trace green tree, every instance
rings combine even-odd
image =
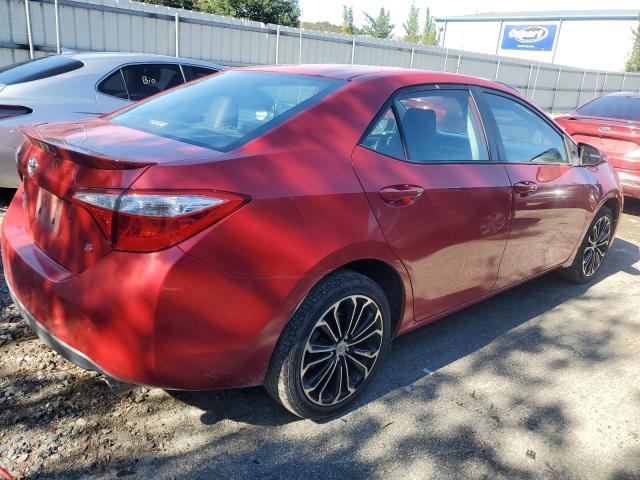
[[[417,42],[420,40],[419,23],[419,8],[412,4],[409,11],[407,22],[403,24],[406,34],[404,38],[407,42]]]
[[[358,33],[357,29],[354,24],[353,6],[348,7],[345,5],[343,5],[343,22],[341,28],[341,33],[348,34],[352,35]]]
[[[333,24],[327,21],[321,21],[319,22],[302,22],[301,25],[303,28],[308,29],[320,31],[331,32],[339,33],[342,32],[342,27],[338,25]]]
[[[299,26],[300,10],[298,0],[199,0],[198,8],[205,12],[221,15],[227,15],[267,23],[298,27]]]
[[[431,8],[427,7],[425,21],[423,31],[419,41],[425,45],[437,45],[439,41],[439,33],[436,26],[435,22],[433,18],[430,14],[430,9]]]
[[[151,3],[170,7],[187,9],[190,10],[197,10],[196,0],[141,0],[142,2],[147,3]]]
[[[235,11],[231,6],[229,0],[197,0],[196,10],[198,10],[219,15],[231,16],[235,16]],[[152,1],[154,2],[159,0],[146,0],[148,1]]]
[[[634,38],[634,42],[630,56],[625,65],[625,70],[628,72],[640,72],[640,15],[639,18],[639,24],[637,29],[632,29],[633,34]]]
[[[390,13],[391,12],[382,7],[376,19],[364,11],[367,24],[363,27],[362,32],[375,38],[380,38],[385,39],[390,37],[396,25],[391,24]]]

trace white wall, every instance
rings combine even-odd
[[[446,26],[446,32],[444,35],[444,47],[448,48],[494,54],[496,53],[500,31],[500,21],[494,22],[448,22]]]
[[[588,68],[619,71],[624,69],[624,64],[630,53],[633,43],[632,29],[638,26],[638,21],[564,21],[561,31],[555,59],[555,63],[584,68]]]
[[[632,29],[637,28],[638,22],[629,20],[583,21],[564,20],[556,39],[556,48],[555,59],[553,52],[535,51],[503,50],[498,44],[502,37],[500,21],[472,22],[447,22],[443,47],[491,54],[495,54],[544,62],[552,62],[556,64],[596,70],[622,71],[633,44]],[[560,24],[556,21],[524,22],[510,22],[504,24]]]

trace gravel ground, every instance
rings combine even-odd
[[[343,416],[319,423],[296,419],[273,402],[261,388],[217,392],[181,393],[142,388],[119,396],[111,394],[102,380],[62,359],[36,339],[11,303],[4,280],[0,278],[0,465],[18,478],[231,478],[488,478],[547,478],[640,479],[640,380],[637,372],[640,359],[640,202],[628,202],[619,235],[596,283],[580,287],[548,275],[398,339],[383,370],[360,401]],[[0,200],[0,214],[4,214],[7,198]]]

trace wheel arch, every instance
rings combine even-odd
[[[343,258],[341,263],[334,261],[330,268],[324,268],[320,275],[315,274],[305,277],[314,280],[310,283],[304,282],[304,294],[300,296],[289,316],[278,328],[278,338],[297,310],[307,297],[323,280],[341,270],[349,270],[362,274],[378,284],[387,297],[391,312],[392,336],[396,336],[402,325],[413,322],[413,292],[409,275],[403,263],[398,258],[381,258],[374,256],[348,259]]]
[[[407,297],[405,283],[397,270],[386,262],[373,258],[366,258],[353,261],[346,264],[333,271],[345,269],[357,272],[369,278],[378,284],[386,295],[391,311],[391,321],[393,336],[397,333],[400,326],[402,324],[405,312],[408,307]]]
[[[613,215],[614,231],[616,230],[622,210],[622,202],[616,196],[612,196],[607,199],[604,202],[598,209],[597,212],[604,206],[610,209]]]
[[[612,240],[615,236],[615,234],[622,211],[623,205],[622,194],[618,191],[613,191],[603,197],[586,220],[578,243],[575,247],[573,252],[569,259],[561,266],[564,268],[568,268],[572,265],[579,250],[583,240],[588,232],[591,223],[593,219],[603,207],[607,207],[612,211],[613,217],[614,229],[613,227]]]

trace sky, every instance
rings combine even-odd
[[[518,0],[477,0],[473,1],[465,0],[299,0],[302,12],[302,21],[321,21],[326,20],[339,26],[342,22],[342,4],[353,7],[356,26],[361,26],[364,22],[364,10],[375,17],[382,6],[391,11],[392,21],[396,26],[393,35],[401,36],[405,33],[402,25],[406,20],[407,14],[412,3],[421,8],[421,24],[427,5],[431,8],[432,15],[439,16],[449,16],[491,12],[540,11],[569,10],[597,10],[630,9],[640,10],[640,0],[606,0],[607,9],[603,9],[603,0],[536,0],[535,2]]]

